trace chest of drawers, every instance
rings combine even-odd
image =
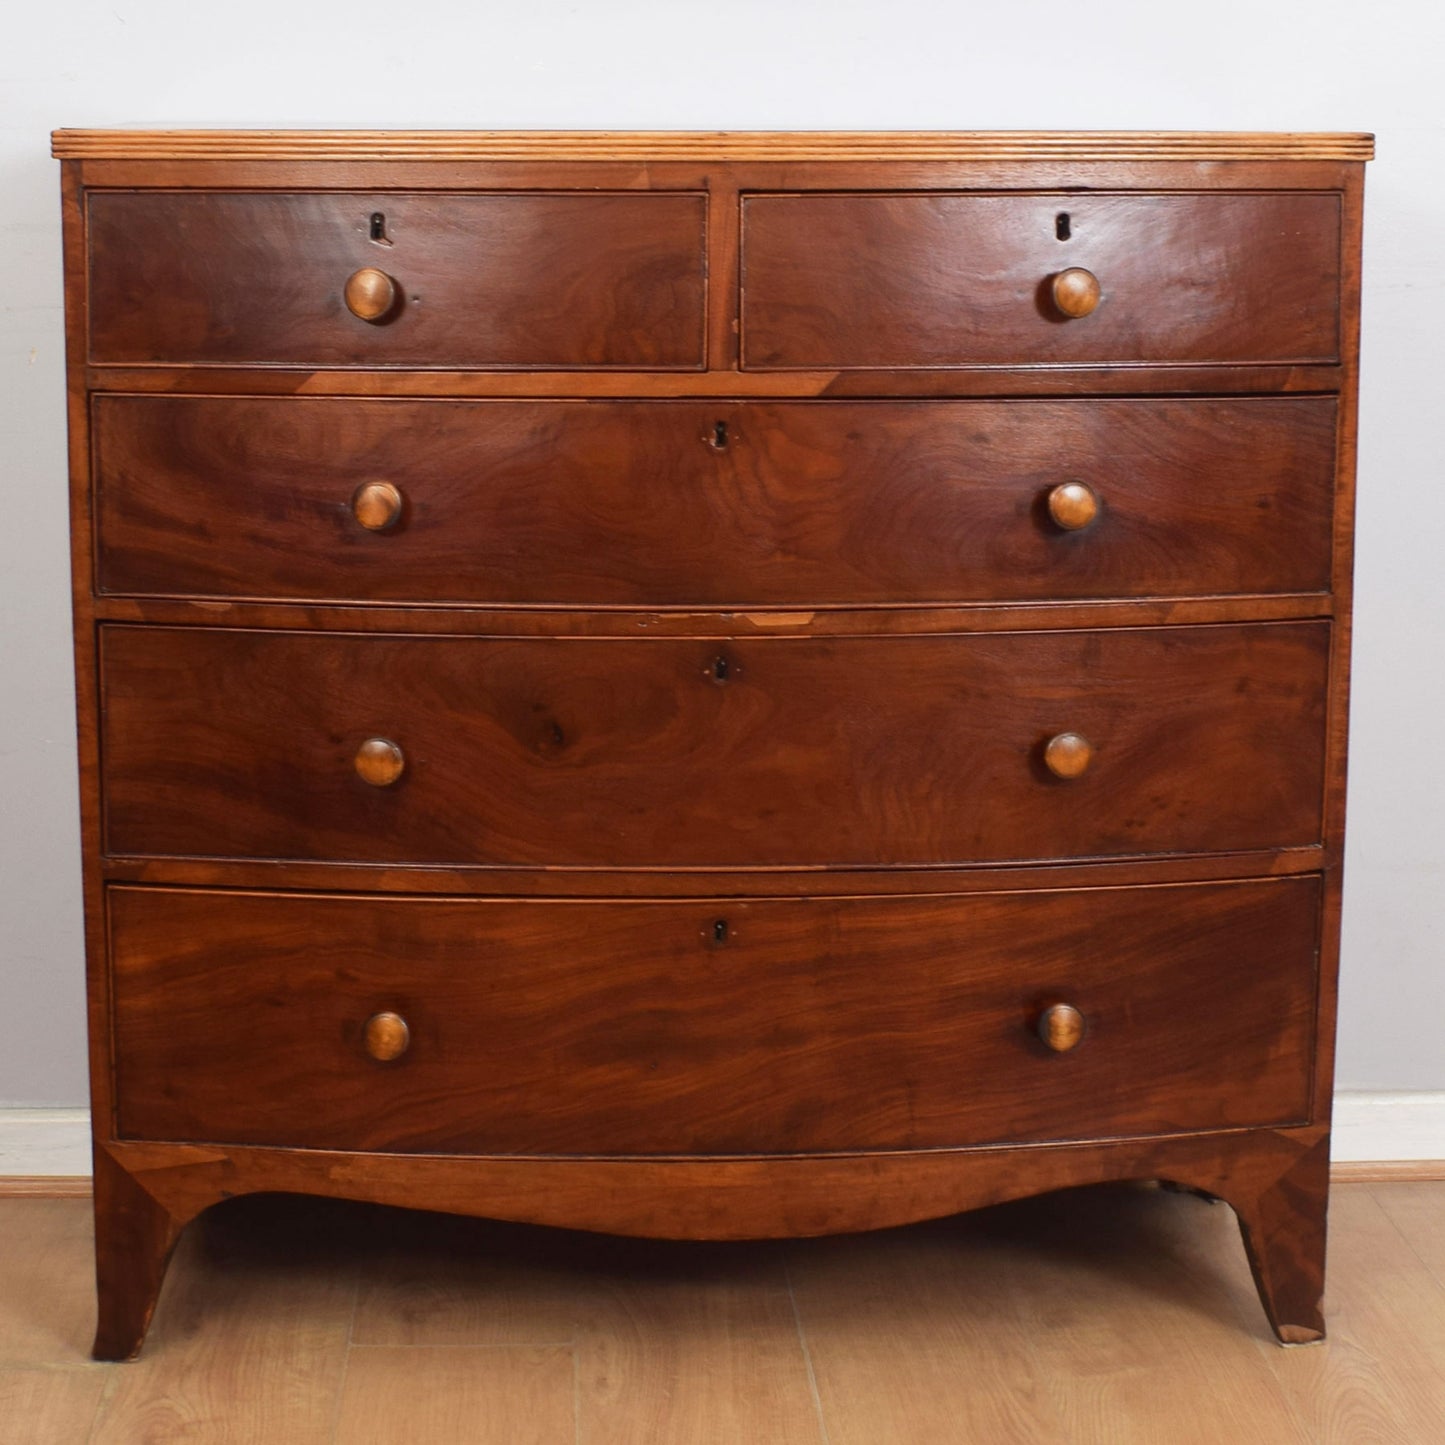
[[[1220,1195],[1237,1210],[1268,1318],[1284,1342],[1320,1337],[1343,817],[1363,136],[262,134],[57,132],[65,208],[76,646],[83,800],[100,1315],[96,1355],[124,1359],[139,1348],[177,1232],[210,1203],[251,1190],[307,1192],[675,1239],[795,1236],[881,1227],[1089,1181],[1155,1177]]]

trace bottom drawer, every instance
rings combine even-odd
[[[109,891],[119,1136],[356,1150],[534,1154],[778,1153],[938,1147],[1292,1123],[1307,1118],[1316,1000],[1317,878],[902,898],[660,902],[555,902],[241,893],[117,886]],[[1061,1003],[1079,1011],[1085,1030],[1076,1048],[1056,1053],[1038,1035],[1043,1011]]]

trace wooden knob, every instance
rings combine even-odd
[[[359,270],[349,277],[344,287],[344,296],[347,307],[358,318],[371,323],[380,323],[388,317],[396,305],[398,297],[398,289],[393,279],[381,270],[369,267]]]
[[[394,526],[400,518],[403,507],[403,494],[394,484],[384,481],[371,481],[363,484],[355,490],[351,500],[351,508],[356,520],[362,527],[374,532],[384,531]]]
[[[1047,503],[1050,517],[1059,528],[1070,531],[1086,528],[1094,521],[1098,513],[1099,505],[1097,494],[1084,482],[1070,481],[1054,486],[1048,494]]]
[[[1055,306],[1064,316],[1072,318],[1082,318],[1093,312],[1101,299],[1101,288],[1098,279],[1088,270],[1081,268],[1069,268],[1056,274],[1052,282],[1052,295]]]
[[[368,1054],[377,1061],[388,1062],[398,1058],[407,1051],[410,1041],[409,1027],[404,1018],[395,1012],[385,1011],[370,1016],[364,1027],[364,1045]]]
[[[1089,766],[1093,755],[1092,745],[1082,736],[1073,732],[1063,732],[1049,739],[1044,748],[1044,761],[1050,772],[1061,779],[1073,779],[1084,773]]]
[[[394,784],[401,776],[405,767],[405,757],[400,747],[388,739],[380,738],[371,738],[362,743],[358,749],[354,760],[357,773],[364,781],[373,786],[384,787]]]
[[[1066,1003],[1056,1003],[1045,1009],[1037,1020],[1036,1031],[1041,1041],[1050,1049],[1059,1053],[1065,1053],[1074,1049],[1082,1042],[1086,1028],[1084,1016],[1078,1009]]]

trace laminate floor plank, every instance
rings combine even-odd
[[[1445,1435],[1445,1184],[1355,1184],[1333,1188],[1326,1345],[1281,1351],[1268,1332],[1229,1207],[1135,1185],[1076,1191],[874,1236],[752,1245],[686,1245],[615,1239],[314,1200],[239,1200],[206,1217],[184,1235],[142,1357],[133,1365],[92,1365],[87,1355],[94,1318],[90,1213],[86,1200],[0,1200],[0,1445],[210,1445],[410,1440],[605,1445],[969,1445],[1140,1445],[1433,1445]]]
[[[114,1367],[115,1381],[97,1420],[93,1445],[280,1445],[330,1445],[337,1416],[355,1298],[355,1282],[362,1243],[346,1234],[346,1214],[278,1196],[238,1201],[194,1223],[181,1239],[142,1355],[134,1362]]]
[[[1018,1309],[1017,1282],[1029,1265],[1020,1249],[992,1248],[953,1221],[868,1236],[806,1241],[788,1246],[790,1270],[802,1331],[814,1370],[828,1445],[964,1445],[1034,1445],[1066,1439]]]
[[[386,1258],[363,1270],[353,1342],[358,1346],[446,1347],[575,1345],[579,1380],[579,1440],[587,1445],[646,1440],[651,1445],[706,1445],[735,1441],[814,1445],[820,1439],[816,1409],[778,1245],[672,1244],[395,1213]]]
[[[375,1210],[373,1250],[361,1271],[353,1340],[356,1346],[426,1346],[571,1345],[575,1336],[585,1278],[613,1241],[502,1223],[404,1211]]]
[[[89,1439],[99,1403],[109,1383],[109,1372],[101,1365],[79,1365],[69,1368],[0,1368],[0,1445],[83,1445]]]
[[[14,1198],[0,1201],[0,1368],[51,1363],[74,1364],[88,1360],[96,1319],[92,1210],[89,1199]]]
[[[1387,1182],[1371,1184],[1370,1191],[1385,1213],[1409,1243],[1438,1285],[1445,1289],[1445,1184],[1434,1182]]]
[[[1191,1194],[1127,1185],[1055,1195],[960,1221],[969,1242],[1016,1253],[1023,1266],[1014,1285],[1021,1325],[1047,1382],[1047,1392],[1064,1430],[1059,1438],[1077,1445],[1127,1445],[1155,1441],[1181,1445],[1312,1445],[1283,1386],[1260,1365],[1260,1349],[1276,1350],[1248,1274],[1236,1219],[1231,1209]]]
[[[335,1439],[336,1445],[396,1445],[400,1442],[422,1442],[426,1445],[574,1445],[576,1434],[575,1368],[571,1349],[564,1347],[418,1348],[366,1347],[351,1350]]]
[[[1381,1186],[1353,1185],[1332,1189],[1327,1267],[1326,1322],[1329,1335],[1326,1345],[1291,1351],[1263,1350],[1263,1364],[1285,1387],[1312,1445],[1429,1445],[1445,1439],[1445,1291],[1422,1263],[1417,1240],[1401,1231],[1380,1202]],[[1445,1209],[1445,1187],[1435,1186],[1435,1210]]]
[[[579,1445],[819,1445],[825,1444],[781,1251],[778,1245],[684,1245],[628,1241],[589,1282],[590,1299],[578,1326]]]

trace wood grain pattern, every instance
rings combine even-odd
[[[107,852],[117,854],[614,867],[934,864],[1282,847],[1318,840],[1326,625],[1299,624],[887,640],[763,638],[736,643],[356,637],[218,629],[104,628],[102,677],[108,782]],[[354,751],[370,735],[387,736],[408,758],[406,775],[392,788],[371,789],[355,776]],[[1062,727],[1089,737],[1095,757],[1086,777],[1060,782],[1042,765],[1042,746]]]
[[[989,160],[993,159],[1136,160],[1370,160],[1375,137],[1366,133],[1138,132],[721,132],[249,130],[105,130],[66,128],[52,133],[52,154],[63,159],[126,158],[158,159],[257,160],[346,158],[376,162],[395,157],[466,160],[692,159],[775,162],[805,160]]]
[[[1228,1208],[1155,1190],[1123,1187],[1030,1202],[1016,1211],[992,1211],[973,1228],[937,1226],[940,1239],[909,1273],[924,1298],[956,1295],[967,1280],[967,1264],[984,1251],[1002,1256],[991,1276],[1004,1275],[1014,1286],[1001,1311],[1000,1329],[1031,1344],[1038,1390],[1063,1423],[1057,1438],[1102,1445],[1120,1438],[1208,1445],[1234,1442],[1315,1445],[1265,1365],[1264,1327],[1232,1241],[1233,1222]],[[951,1262],[942,1253],[951,1234],[967,1255]],[[932,1289],[916,1276],[935,1264],[939,1284]]]
[[[1403,1234],[1411,1239],[1417,1254],[1440,1286],[1445,1290],[1445,1218],[1438,1206],[1439,1191],[1430,1189],[1427,1179],[1441,1180],[1441,1172],[1425,1173],[1428,1164],[1411,1162],[1399,1165],[1399,1171],[1392,1180],[1384,1171],[1377,1177],[1381,1186],[1372,1190],[1386,1214]],[[1415,1172],[1412,1177],[1404,1173],[1414,1163]]]
[[[314,629],[364,635],[396,633],[523,638],[582,638],[634,640],[640,637],[725,641],[759,637],[819,638],[928,636],[1125,627],[1205,625],[1331,618],[1336,610],[1331,593],[1303,593],[1076,602],[970,603],[943,606],[915,605],[801,608],[794,606],[749,607],[745,610],[688,608],[460,607],[346,603],[296,604],[229,600],[103,597],[92,599],[89,610],[96,622],[178,626],[227,624],[248,630],[289,630],[300,617]]]
[[[42,1368],[62,1362],[84,1359],[93,1324],[95,1276],[89,1204],[58,1207],[43,1199],[6,1197],[0,1207],[0,1339],[0,1370]]]
[[[35,1445],[39,1442],[53,1442],[58,1445],[87,1441],[108,1382],[102,1373],[93,1369],[13,1369],[0,1364],[0,1445]]]
[[[1289,1400],[1310,1442],[1350,1445],[1357,1441],[1412,1442],[1431,1439],[1445,1413],[1445,1297],[1422,1258],[1430,1250],[1425,1236],[1402,1233],[1389,1208],[1392,1185],[1337,1189],[1330,1203],[1330,1338],[1327,1348],[1261,1352],[1264,1365]],[[1438,1215],[1442,1201],[1435,1199],[1432,1207]]]
[[[294,1201],[278,1201],[286,1228],[252,1233],[227,1228],[224,1215],[206,1221],[185,1238],[145,1356],[111,1374],[110,1388],[90,1445],[136,1445],[140,1442],[194,1441],[212,1445],[255,1445],[262,1441],[285,1441],[287,1445],[332,1445],[356,1291],[355,1240],[329,1222],[295,1209]]]
[[[780,1250],[741,1257],[737,1249],[718,1248],[642,1252],[634,1246],[605,1271],[593,1271],[591,1296],[577,1332],[579,1445],[633,1445],[638,1439],[676,1445],[707,1441],[768,1441],[770,1445],[828,1445],[811,1393],[808,1372]]]
[[[744,368],[897,367],[1004,364],[1320,362],[1338,357],[1341,209],[1337,194],[1283,193],[1219,195],[830,195],[750,196],[743,201],[741,350]],[[1052,299],[1052,278],[1064,267],[1085,267],[1099,278],[1105,300],[1083,320],[1061,318]],[[1058,214],[1071,216],[1070,240],[1056,239]]]
[[[732,368],[693,372],[532,369],[513,371],[440,368],[423,370],[376,367],[321,370],[300,367],[126,365],[90,367],[87,373],[90,394],[361,396],[405,398],[738,399],[742,397],[816,399],[1067,397],[1312,394],[1337,391],[1345,371],[1342,364],[1263,363],[1249,366],[1187,365],[1135,366],[1086,365],[1040,368],[1026,365],[979,368],[940,367],[899,370],[872,368],[740,372]],[[734,314],[724,311],[731,329]]]
[[[103,1147],[178,1219],[189,1219],[224,1197],[274,1189],[412,1206],[421,1198],[430,1209],[617,1233],[681,1239],[744,1239],[843,1233],[933,1218],[1054,1189],[1111,1180],[1161,1178],[1250,1206],[1264,1199],[1329,1132],[1323,1127],[1174,1135],[1036,1147],[714,1159],[582,1158],[479,1158],[118,1142]],[[1260,1284],[1284,1286],[1279,1305],[1306,1296],[1320,1281],[1290,1277],[1301,1256],[1288,1249]],[[1271,1318],[1290,1322],[1273,1302]]]
[[[1023,1445],[1046,1441],[1117,1445],[1120,1441],[1313,1445],[1266,1364],[1257,1307],[1233,1241],[1230,1211],[1191,1197],[1128,1185],[1052,1196],[868,1240],[861,1251],[841,1240],[789,1247],[789,1265],[832,1445],[965,1439]]]
[[[810,868],[648,869],[403,865],[188,858],[107,858],[102,871],[109,882],[269,890],[284,886],[321,891],[366,891],[383,896],[420,892],[441,896],[485,895],[524,898],[650,899],[712,897],[792,897],[925,896],[1018,889],[1174,883],[1296,876],[1319,871],[1326,856],[1322,845],[1287,849],[1262,849],[1225,855],[1155,855],[1011,865],[862,868],[823,866]]]
[[[111,891],[120,1136],[308,1147],[519,1154],[695,1154],[915,1148],[1302,1122],[1313,1016],[1315,882],[1307,879],[1215,886],[913,900],[560,905],[235,895],[120,888]],[[1041,1002],[1070,997],[1089,1018],[1088,1045],[1062,1058],[1035,1036]],[[405,1015],[411,1044],[393,1068],[377,1069],[366,1028],[379,1009]],[[1218,1058],[1231,1059],[1228,1079],[1216,1079]]]
[[[1050,295],[1056,310],[1066,318],[1077,319],[1090,315],[1097,308],[1102,297],[1101,287],[1096,276],[1085,268],[1069,267],[1053,274],[1050,284]],[[1068,239],[1057,234],[1064,224],[1060,221],[1056,227],[1056,239]]]
[[[98,1318],[92,1353],[97,1360],[120,1361],[135,1357],[145,1336],[171,1256],[187,1216],[177,1217],[104,1149],[97,1147],[94,1156],[94,1197]]]
[[[431,1351],[369,1347],[351,1349],[334,1439],[347,1445],[394,1445],[399,1439],[424,1440],[430,1445],[569,1445],[576,1437],[575,1368],[570,1348],[552,1347]]]
[[[668,1245],[274,1196],[228,1204],[179,1252],[155,1328],[166,1371],[145,1377],[153,1407],[130,1439],[225,1438],[266,1423],[257,1367],[266,1350],[288,1350],[287,1334],[334,1319],[335,1284],[362,1286],[351,1351],[322,1350],[321,1364],[278,1384],[300,1434],[317,1400],[334,1407],[339,1381],[367,1380],[371,1346],[403,1344],[428,1397],[415,1407],[442,1410],[471,1400],[484,1355],[570,1347],[580,1367],[579,1430],[681,1419],[700,1401],[730,1425],[747,1410],[733,1439],[775,1441],[789,1415],[814,1408],[804,1357],[818,1380],[819,1428],[831,1445],[930,1444],[971,1432],[992,1445],[1029,1445],[1065,1439],[1087,1445],[1221,1444],[1429,1442],[1445,1409],[1445,1290],[1419,1267],[1429,1244],[1412,1226],[1445,1216],[1440,1188],[1419,1189],[1419,1209],[1391,1222],[1395,1188],[1337,1187],[1331,1204],[1331,1345],[1285,1352],[1269,1347],[1229,1208],[1191,1196],[1127,1184],[1064,1192],[902,1231],[778,1245]],[[47,1336],[51,1302],[44,1286],[0,1296],[32,1338],[17,1337],[35,1365],[0,1370],[0,1440],[26,1445],[84,1442],[100,1393],[146,1365],[119,1372],[84,1364],[67,1332]],[[0,1203],[0,1260],[46,1253],[41,1280],[81,1277],[90,1264],[85,1207],[74,1201]],[[529,1380],[498,1367],[486,1410],[471,1417],[478,1434],[531,1398]],[[160,1391],[191,1405],[221,1400],[236,1424],[165,1409]],[[247,1329],[233,1333],[221,1308],[202,1308],[208,1294],[247,1311]],[[285,1272],[299,1259],[301,1287],[283,1295]],[[402,1387],[377,1412],[413,1402]],[[718,1439],[696,1428],[676,1445]],[[404,1420],[386,1439],[412,1439]]]
[[[48,1199],[90,1198],[92,1190],[90,1175],[0,1175],[0,1198],[18,1199],[23,1198]]]
[[[230,1193],[297,1191],[646,1235],[727,1238],[872,1229],[1099,1179],[1162,1178],[1224,1197],[1238,1210],[1269,1319],[1286,1341],[1319,1333],[1342,850],[1363,136],[596,136],[154,133],[62,133],[78,714],[80,722],[102,1355],[137,1347],[176,1230]],[[199,1071],[232,1082],[184,1127],[214,1141],[230,1110],[271,1110],[301,1052],[353,1051],[264,1131],[338,1111],[341,1133],[305,1147],[115,1140],[114,1081],[129,1108],[185,1109],[185,1072],[116,1051],[103,879],[126,895],[220,903],[130,955],[128,1019],[152,1057],[178,998],[210,1039],[215,961],[241,1007]],[[635,1349],[631,1296],[571,1335],[591,1438],[695,1436],[704,1418],[749,1439],[813,1438],[775,1349],[741,1349],[700,1389],[701,1354]],[[275,1381],[238,1370],[238,1406],[165,1372],[115,1396],[106,1440],[207,1429],[217,1438],[325,1437],[336,1411],[268,1416]],[[488,1077],[551,1108],[553,1156],[337,1149],[407,1129],[358,1105],[351,1069],[411,1097],[411,1130],[492,1147],[456,1109]],[[1121,1417],[1158,1436],[1175,1397],[1132,1374],[1102,1387],[1042,1351],[1054,1388],[987,1417],[986,1435],[1117,1437]],[[709,1156],[587,1154],[628,1124],[558,1082],[601,1068],[659,1106],[631,1123],[645,1143],[825,1147],[827,1138],[999,1138],[991,1147]],[[1009,1021],[1038,1067],[1098,1080],[1012,1131],[1028,1066],[1010,1060],[958,1105],[998,996],[1027,982],[1053,929],[1056,986],[1017,1005]],[[1328,1391],[1315,1415],[1253,1383],[1194,1412],[1195,1435],[1239,1438],[1246,1417],[1288,1440],[1290,1411],[1322,1439],[1365,1420]],[[1129,911],[1164,896],[1305,899],[1253,925],[1211,907],[1221,946],[1205,950],[1196,909]],[[477,936],[359,922],[432,916],[509,917],[507,968],[474,966]],[[756,1092],[742,1019],[790,1087],[712,1121],[685,1082],[713,1078],[715,1102]],[[345,279],[367,268],[398,278],[400,305],[369,324],[346,311]],[[1078,1001],[1088,1028],[1079,1049],[1052,1056],[1031,1030],[1048,1004]],[[352,764],[366,737],[396,737],[407,767],[390,788],[368,788]],[[417,1026],[406,1054],[378,1063],[360,1043],[366,1019],[392,1010]],[[1075,728],[1098,750],[1082,778],[1052,779],[1043,745]],[[1098,306],[1065,321],[1051,279],[1079,267],[1099,278]],[[731,1348],[753,1316],[679,1312],[657,1316]],[[532,1029],[581,1067],[542,1079],[516,1039]],[[1051,519],[1047,497],[1073,483],[1098,500],[1083,528]],[[277,927],[232,926],[263,964],[247,976],[214,925],[261,910]],[[1070,1142],[1059,1120],[1106,1121],[1167,1132]],[[415,992],[337,1012],[378,969]],[[690,1043],[671,1073],[636,1068],[667,1028]],[[1135,1033],[1110,946],[1160,1022]],[[327,904],[354,914],[327,935],[277,922]],[[793,1109],[824,1081],[855,1113]],[[578,1004],[573,1019],[539,1003],[543,980]],[[1185,1349],[1180,1401],[1210,1376]],[[462,1022],[490,1047],[435,1049]],[[226,1353],[246,1359],[257,1320],[246,1318]],[[792,1002],[769,1012],[758,965]],[[858,933],[849,918],[927,919]],[[759,1409],[728,1415],[744,1378]],[[975,1010],[925,1007],[947,988]],[[216,1308],[249,1306],[221,1280]]]
[[[1323,591],[1327,588],[1336,403],[1330,398],[950,403],[442,402],[340,399],[104,396],[94,399],[100,588],[107,593],[508,604],[756,606]],[[1050,516],[1058,489],[1086,486],[1100,515],[1077,537],[1080,515]],[[361,516],[355,498],[384,486],[387,504]]]
[[[166,362],[335,366],[515,366],[697,368],[703,364],[705,197],[673,194],[437,195],[203,192],[95,192],[88,202],[90,358],[98,364]],[[374,263],[379,250],[402,295],[384,326],[350,315],[342,296],[351,273]],[[370,239],[370,217],[385,217],[386,247]]]

